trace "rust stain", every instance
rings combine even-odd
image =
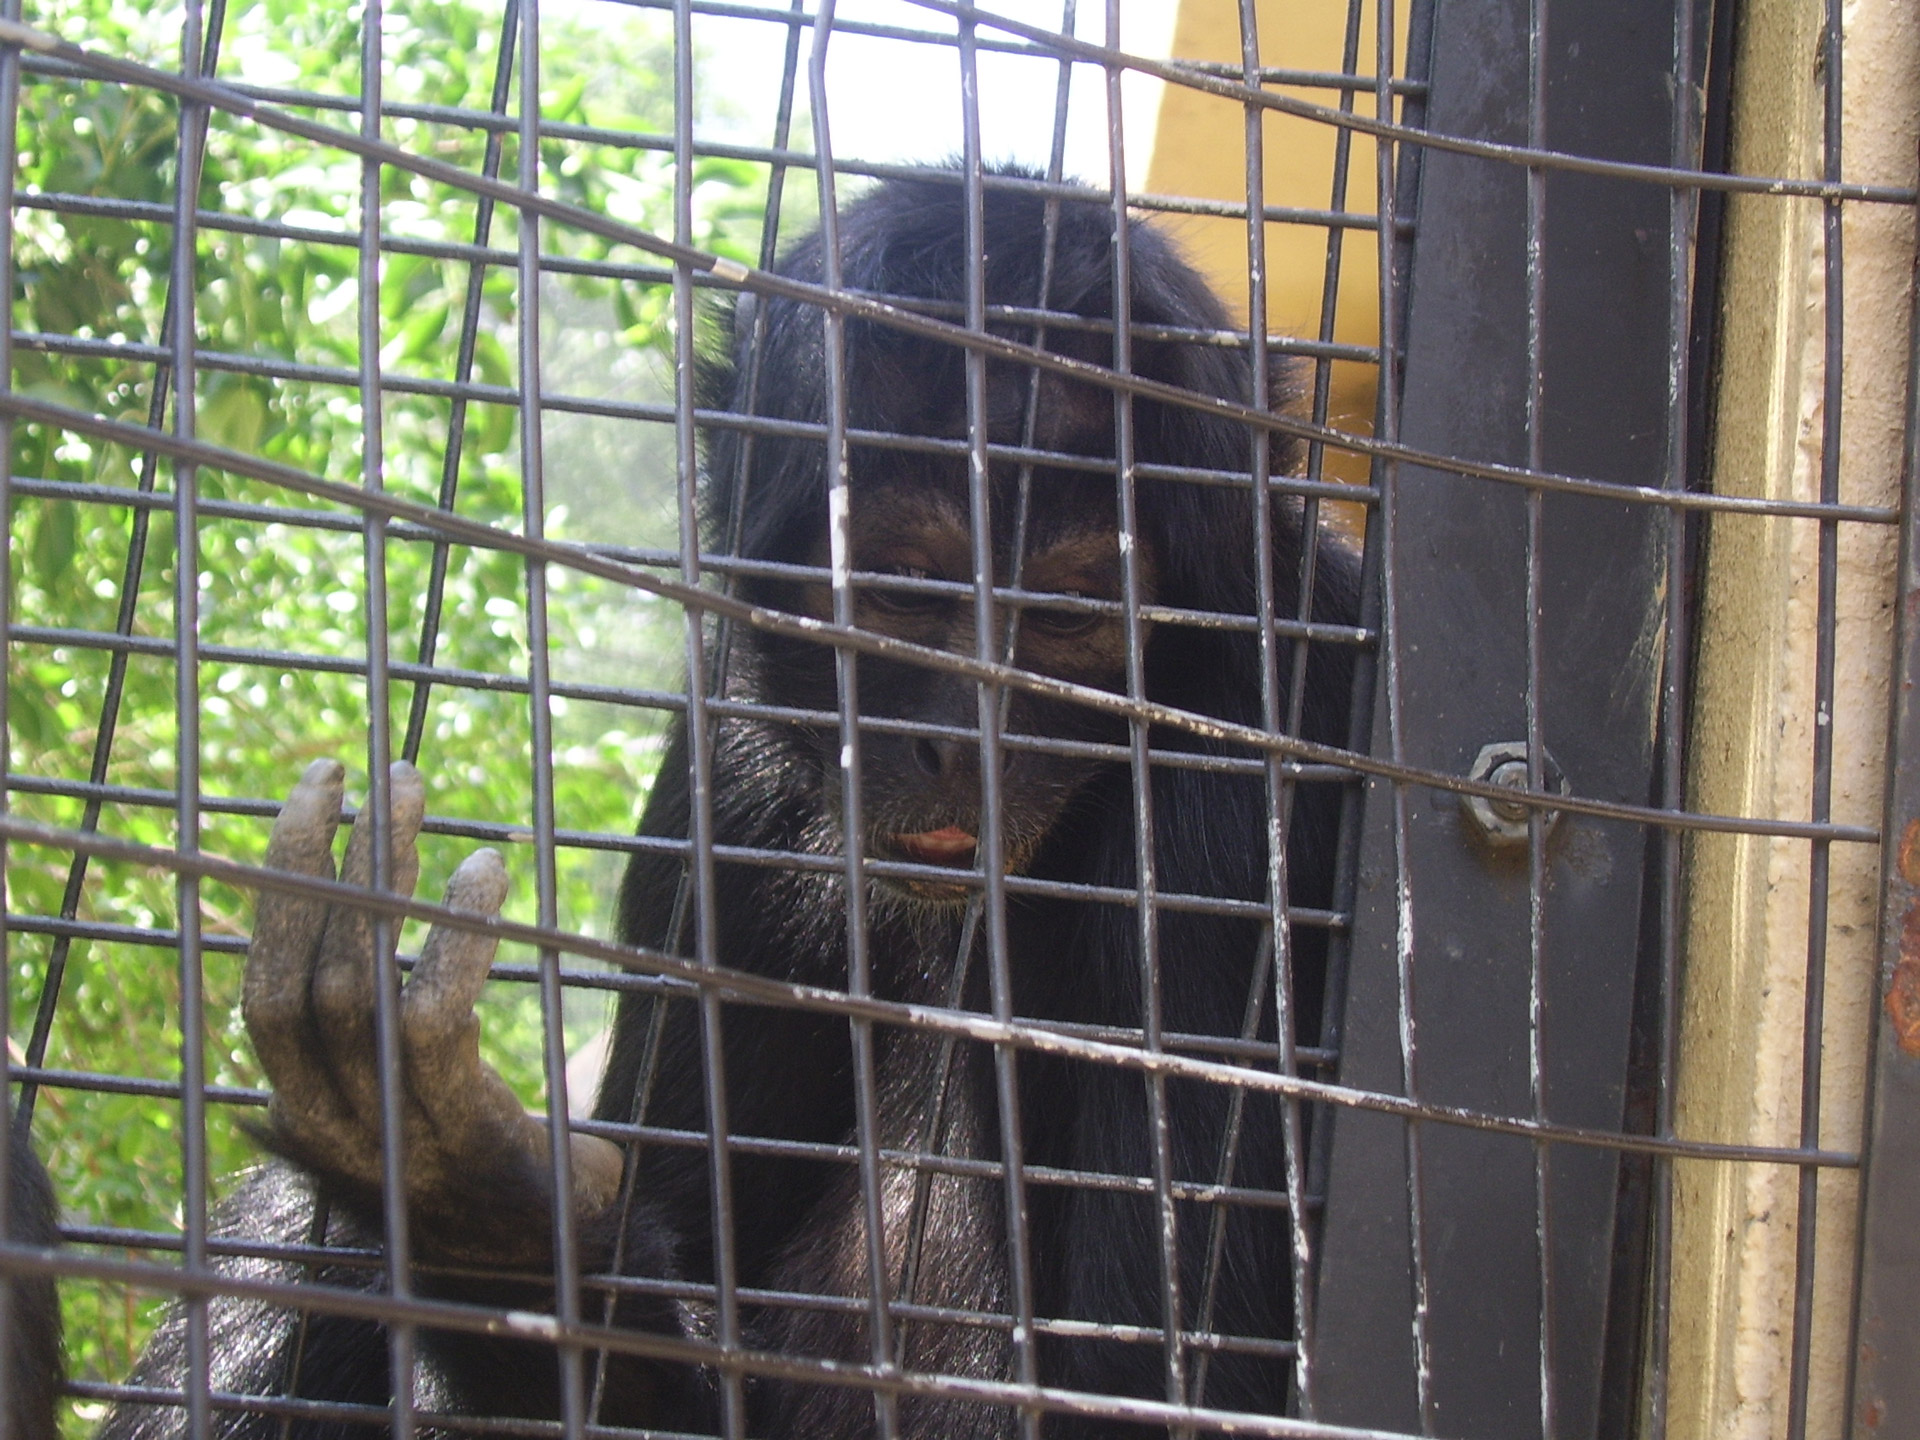
[[[1899,872],[1909,885],[1920,887],[1920,817],[1908,822],[1903,831],[1898,851],[1898,864]]]
[[[1894,1036],[1902,1051],[1911,1057],[1920,1058],[1920,901],[1908,907],[1904,920],[1900,943],[1900,958],[1895,967],[1885,998],[1885,1007],[1893,1026]]]
[[[1920,1058],[1920,898],[1916,898],[1905,910],[1899,945],[1899,957],[1889,983],[1884,1003],[1897,1045],[1910,1057]],[[1903,826],[1897,853],[1897,869],[1908,885],[1920,890],[1920,817]]]
[[[1885,1001],[1887,1012],[1893,1024],[1895,1039],[1904,1053],[1911,1057],[1920,1058],[1920,959],[1910,956],[1901,961],[1896,968]],[[1913,937],[1916,926],[1910,922],[1907,937]]]

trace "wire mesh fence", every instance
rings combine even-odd
[[[1323,4],[1222,10],[1239,61],[1150,58],[1151,7],[667,3],[127,6],[79,0],[0,16],[11,315],[0,400],[8,441],[6,972],[15,1129],[48,1160],[62,1243],[34,1228],[33,1154],[11,1152],[9,1274],[58,1278],[68,1375],[51,1373],[43,1299],[14,1287],[8,1424],[30,1434],[863,1434],[1664,1435],[1671,1387],[1677,1169],[1796,1176],[1789,1435],[1808,1434],[1816,1284],[1819,1177],[1862,1165],[1820,1122],[1828,856],[1874,854],[1883,827],[1834,783],[1836,714],[1881,727],[1886,696],[1835,687],[1842,580],[1908,513],[1842,481],[1846,216],[1913,213],[1912,188],[1852,180],[1840,159],[1840,10],[1822,20],[1830,125],[1820,178],[1730,170],[1730,6],[1677,5],[1651,28],[1589,7]],[[1689,868],[1720,836],[1788,848],[1807,867],[1799,1143],[1720,1139],[1678,1116]],[[1710,486],[1722,210],[1732,195],[1823,210],[1827,398],[1811,495]],[[1689,775],[1705,544],[1742,525],[1809,541],[1811,786],[1794,807],[1724,806]],[[1229,136],[1228,191],[1208,191],[1205,133]]]

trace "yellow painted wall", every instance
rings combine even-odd
[[[1161,100],[1159,122],[1145,188],[1149,193],[1246,202],[1245,108],[1232,101],[1179,86],[1167,86]],[[1317,337],[1328,261],[1328,228],[1321,224],[1273,224],[1267,228],[1269,329],[1280,333]],[[1265,203],[1323,211],[1332,208],[1335,130],[1324,124],[1269,113],[1263,129]],[[1299,70],[1341,71],[1347,7],[1324,0],[1258,0],[1257,15],[1263,64]],[[1167,217],[1162,223],[1172,230],[1238,316],[1246,315],[1248,254],[1245,221],[1210,217]],[[1378,337],[1376,238],[1373,230],[1347,230],[1342,247],[1335,339],[1371,345]],[[1179,58],[1241,62],[1238,6],[1217,0],[1191,0],[1180,5],[1171,50]],[[1340,362],[1334,366],[1331,424],[1363,435],[1372,432],[1375,385],[1373,367]],[[1372,215],[1375,209],[1374,141],[1358,136],[1351,143],[1344,210]],[[1375,17],[1369,4],[1363,8],[1359,34],[1360,73],[1372,75]],[[1328,474],[1364,481],[1366,465],[1347,455],[1328,458]],[[1339,91],[1314,87],[1281,90],[1322,105],[1338,104]],[[1370,89],[1356,96],[1356,113],[1373,115],[1374,97]]]

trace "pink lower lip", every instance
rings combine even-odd
[[[976,836],[957,827],[949,826],[937,830],[908,834],[897,834],[892,837],[894,844],[906,858],[933,864],[952,865],[970,860],[976,848]]]

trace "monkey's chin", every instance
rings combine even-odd
[[[881,887],[899,897],[921,905],[943,909],[958,908],[979,891],[979,887],[960,884],[944,884],[937,882],[884,876],[878,883]]]

